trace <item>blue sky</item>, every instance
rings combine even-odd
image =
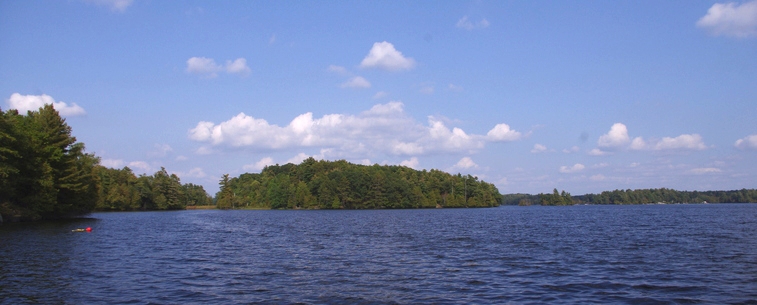
[[[1,1],[0,13],[0,108],[27,110],[50,102],[65,116],[76,137],[108,167],[130,166],[136,173],[152,174],[163,166],[186,182],[201,184],[214,194],[221,175],[260,171],[264,165],[298,162],[309,156],[329,160],[345,159],[358,164],[389,164],[475,175],[496,185],[504,193],[537,193],[559,188],[575,194],[596,193],[605,190],[667,187],[682,190],[724,190],[757,187],[757,1],[676,1],[293,1],[214,1],[72,0],[68,1]]]

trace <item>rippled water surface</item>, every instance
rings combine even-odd
[[[334,211],[199,211],[112,213],[95,213],[90,218],[63,222],[0,225],[0,304],[137,304],[322,303],[337,304],[554,303],[757,304],[757,205],[712,205],[530,207],[508,207],[477,209]],[[92,233],[71,233],[72,228],[93,227]]]

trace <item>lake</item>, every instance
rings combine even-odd
[[[757,304],[757,204],[712,204],[708,205],[670,205],[527,207],[508,206],[485,209],[378,210],[346,211],[232,211],[202,210],[163,212],[94,213],[87,218],[60,222],[0,224],[0,304],[229,304],[233,303],[312,304],[518,304],[541,303],[558,304],[617,303],[678,304],[682,303]],[[71,229],[91,227],[93,232],[73,233]]]

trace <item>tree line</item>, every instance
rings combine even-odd
[[[540,194],[536,195],[526,194],[509,194],[503,195],[503,205],[530,205],[534,204],[551,205],[594,204],[639,204],[664,203],[757,203],[757,189],[747,189],[723,191],[680,191],[664,188],[654,189],[620,190],[606,191],[596,194],[589,194],[577,196],[572,196],[564,191],[559,194],[555,188],[552,194]]]
[[[174,174],[168,174],[164,167],[150,176],[146,175],[136,176],[130,168],[114,169],[99,166],[96,170],[100,181],[99,196],[95,209],[101,211],[176,210],[185,209],[189,206],[213,205],[213,199],[207,193],[202,186],[190,183],[182,184],[178,176]]]
[[[154,175],[135,177],[128,167],[120,170],[106,168],[100,165],[100,159],[93,154],[85,152],[85,145],[72,136],[72,129],[52,106],[48,104],[36,111],[28,111],[26,115],[19,114],[17,110],[0,111],[0,220],[23,221],[61,218],[87,214],[94,210],[125,210],[180,209],[190,203],[209,204],[211,199],[200,185],[181,185],[178,176],[168,175],[164,168]]]
[[[259,174],[246,173],[234,178],[224,175],[220,182],[220,189],[216,196],[217,208],[260,208],[283,209],[363,209],[459,207],[491,207],[500,205],[501,194],[494,185],[480,180],[474,176],[458,174],[454,175],[437,170],[421,171],[402,166],[356,165],[343,160],[337,161],[317,161],[312,157],[305,160],[299,165],[291,164],[267,166]]]

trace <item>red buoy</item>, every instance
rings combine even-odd
[[[87,232],[91,232],[92,231],[91,227],[87,227],[86,230]]]

